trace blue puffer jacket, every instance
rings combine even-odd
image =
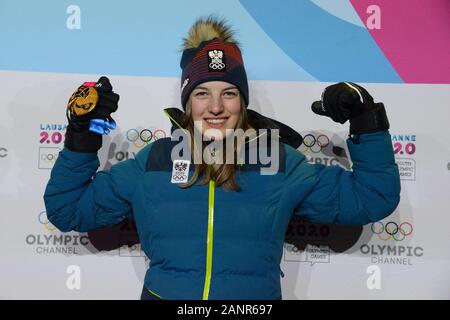
[[[145,277],[145,286],[154,294],[166,299],[275,299],[281,295],[279,264],[282,256],[285,231],[293,213],[307,217],[311,222],[361,225],[380,220],[394,211],[399,201],[400,181],[389,132],[385,131],[361,135],[359,144],[347,140],[353,163],[352,172],[337,166],[314,165],[307,162],[305,156],[288,145],[280,144],[280,169],[276,175],[261,175],[257,165],[243,165],[236,179],[242,192],[225,191],[221,188],[215,188],[213,181],[203,186],[195,185],[185,190],[171,183],[172,163],[169,153],[174,143],[168,138],[158,140],[141,150],[134,159],[115,164],[109,171],[96,172],[99,166],[97,154],[76,153],[63,148],[54,166],[44,197],[49,220],[62,231],[86,231],[118,223],[131,215],[135,220],[143,250],[151,261]]]

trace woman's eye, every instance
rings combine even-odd
[[[225,92],[225,95],[230,97],[234,97],[237,96],[237,93],[233,91],[229,91]]]
[[[200,91],[200,92],[195,93],[195,96],[201,97],[202,96],[206,96],[207,94],[208,93],[204,91]]]

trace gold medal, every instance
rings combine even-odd
[[[95,107],[98,101],[98,95],[97,91],[94,87],[84,86],[80,86],[77,91],[73,94],[69,100],[68,106],[67,108],[71,115],[77,116],[81,116],[86,114],[92,111]]]

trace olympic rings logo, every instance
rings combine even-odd
[[[153,131],[149,129],[141,129],[141,130],[132,128],[134,129],[129,129],[126,133],[126,139],[132,143],[135,147],[140,148],[144,147],[146,145],[152,141],[155,141],[159,139],[164,138],[166,137],[166,133],[165,131],[161,129],[157,129]]]
[[[407,222],[402,222],[399,226],[396,222],[392,221],[388,222],[385,226],[382,222],[378,221],[371,224],[371,229],[374,234],[377,234],[379,239],[385,241],[389,240],[392,238],[397,241],[402,241],[413,232],[413,227],[411,223]]]
[[[48,219],[46,215],[46,211],[43,211],[39,213],[38,218],[39,223],[41,223],[48,231],[52,231],[51,232],[56,230],[56,227],[53,226]]]
[[[290,253],[292,254],[296,254],[298,255],[302,254],[304,250],[302,250],[298,249],[295,245],[291,244],[285,244],[285,250]]]
[[[299,151],[302,152],[310,151],[314,153],[318,153],[322,151],[324,148],[328,146],[330,142],[329,138],[325,135],[322,134],[318,136],[317,137],[311,134],[308,134],[304,136],[302,145],[299,147]]]
[[[209,64],[209,66],[210,68],[216,70],[223,70],[221,69],[225,68],[225,64],[223,62],[219,61],[218,62],[214,61]]]
[[[58,159],[58,155],[57,153],[53,154],[49,153],[50,154],[43,154],[45,153],[41,154],[41,160],[51,162],[56,161],[57,157]]]
[[[173,180],[178,181],[184,181],[186,178],[187,180],[187,178],[186,174],[176,174],[174,175],[173,176]]]

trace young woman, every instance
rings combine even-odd
[[[382,103],[375,103],[367,91],[354,83],[339,83],[326,88],[320,101],[313,103],[312,110],[343,124],[350,119],[350,137],[347,142],[353,163],[353,171],[349,172],[337,166],[311,165],[297,149],[302,138],[288,127],[248,109],[249,95],[247,79],[241,53],[229,29],[222,21],[207,17],[196,22],[185,40],[182,58],[181,98],[183,110],[171,109],[166,110],[174,126],[173,135],[180,139],[163,138],[150,144],[137,154],[136,158],[116,164],[110,170],[97,172],[99,165],[97,154],[103,137],[89,129],[93,119],[108,120],[117,107],[119,96],[113,92],[108,79],[102,76],[94,87],[81,86],[69,102],[68,112],[69,124],[64,147],[55,164],[44,196],[49,220],[62,231],[86,231],[115,224],[131,216],[135,221],[143,249],[150,260],[150,267],[146,273],[142,299],[281,299],[280,269],[285,231],[292,215],[297,214],[317,223],[364,224],[382,219],[394,211],[399,201],[400,187],[399,173],[394,158],[387,117]],[[250,133],[242,139],[234,134],[237,128]],[[276,128],[280,131],[259,131]]]

